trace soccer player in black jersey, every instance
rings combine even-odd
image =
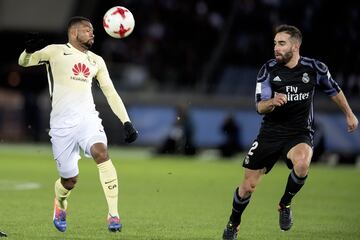
[[[223,239],[237,239],[242,214],[248,204],[253,193],[262,176],[270,171],[278,159],[283,156],[292,170],[289,175],[284,193],[279,202],[279,219],[280,229],[285,231],[291,229],[292,223],[291,200],[302,187],[307,177],[313,151],[313,136],[314,132],[313,125],[313,97],[316,89],[320,89],[331,98],[344,113],[348,132],[356,131],[358,124],[358,120],[352,111],[343,93],[338,85],[333,79],[326,65],[320,61],[300,56],[300,48],[302,40],[302,34],[296,27],[287,25],[279,25],[275,31],[274,46],[274,52],[275,58],[264,64],[258,73],[256,89],[256,108],[258,113],[264,115],[259,134],[253,143],[244,160],[243,165],[245,172],[243,181],[235,191],[233,199],[231,216],[223,234]]]

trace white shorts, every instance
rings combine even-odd
[[[77,126],[69,128],[59,128],[51,129],[49,133],[51,138],[53,154],[55,160],[56,160],[58,172],[62,178],[69,178],[77,176],[79,174],[78,161],[80,158],[80,148],[83,150],[86,157],[91,157],[90,149],[93,144],[98,143],[103,143],[107,146],[107,138],[105,134],[104,129],[101,122],[102,121],[98,116],[94,114],[95,115],[86,116]]]

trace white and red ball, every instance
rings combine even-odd
[[[120,6],[116,6],[111,8],[105,13],[105,14],[103,18],[103,26],[105,30],[111,37],[118,38],[123,38],[129,36],[132,32],[134,28],[135,24],[135,21],[132,13],[127,8]]]

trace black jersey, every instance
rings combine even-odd
[[[275,138],[289,137],[305,133],[313,134],[313,97],[316,89],[320,89],[329,96],[333,96],[340,92],[340,88],[336,82],[332,78],[327,66],[323,63],[314,59],[301,57],[297,65],[291,69],[283,65],[279,64],[273,59],[264,64],[257,76],[256,97],[256,103],[262,100],[267,100],[274,97],[275,92],[282,93],[287,95],[287,103],[281,107],[277,107],[271,112],[264,115],[260,131],[260,136]]]

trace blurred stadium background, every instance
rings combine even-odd
[[[356,115],[360,118],[360,2],[353,0],[336,1],[316,0],[228,0],[224,1],[188,0],[85,0],[0,0],[0,230],[7,232],[10,239],[119,239],[187,239],[219,239],[229,214],[233,189],[241,178],[241,160],[258,131],[261,117],[255,113],[254,98],[256,73],[262,64],[273,56],[273,29],[277,24],[286,23],[298,26],[304,34],[302,55],[317,58],[326,63],[345,93]],[[130,147],[124,148],[121,125],[110,109],[100,90],[94,85],[95,102],[103,120],[110,144],[110,153],[120,176],[120,207],[126,229],[119,235],[108,235],[103,225],[105,203],[97,177],[96,168],[92,161],[81,161],[81,182],[71,197],[71,211],[69,219],[69,230],[65,235],[55,231],[51,223],[53,182],[58,177],[51,156],[48,133],[50,105],[45,67],[22,69],[17,64],[18,57],[24,48],[24,39],[27,32],[40,32],[48,44],[66,42],[66,26],[69,18],[75,15],[90,17],[95,28],[95,43],[92,50],[105,58],[115,85],[128,108],[130,116],[140,132],[140,138]],[[295,202],[296,225],[290,233],[278,233],[276,203],[283,190],[283,186],[289,170],[280,163],[260,186],[252,203],[247,211],[241,234],[242,239],[360,239],[358,224],[360,220],[359,199],[359,170],[353,164],[360,165],[360,131],[350,135],[346,131],[343,115],[325,95],[317,94],[315,104],[317,133],[316,137],[317,149],[314,160],[332,164],[351,163],[334,168],[314,163],[307,185]],[[102,18],[107,9],[120,4],[130,9],[134,15],[136,23],[134,32],[127,39],[117,40],[108,37],[102,27]],[[173,128],[175,123],[186,124],[193,139],[192,145],[198,149],[196,157],[153,155],[152,150],[160,151],[169,136],[178,134]],[[242,152],[234,161],[209,161],[221,158],[220,147],[226,140],[222,127],[231,116],[237,128],[235,137]],[[188,116],[189,122],[180,121]]]
[[[360,119],[360,5],[358,1],[345,1],[307,0],[301,1],[279,0],[241,0],[215,1],[193,0],[186,1],[174,0],[134,0],[112,1],[86,0],[15,0],[0,0],[0,37],[1,41],[0,68],[0,143],[39,142],[49,143],[48,126],[50,103],[48,96],[47,81],[44,67],[24,69],[17,66],[17,60],[24,47],[25,32],[40,32],[48,43],[62,43],[66,41],[66,23],[71,16],[82,15],[90,18],[95,28],[95,44],[92,50],[105,58],[115,85],[128,108],[130,116],[140,132],[140,137],[135,146],[159,147],[168,135],[177,117],[176,106],[185,106],[193,124],[193,144],[200,149],[218,148],[225,139],[220,126],[229,115],[233,116],[239,129],[238,139],[243,150],[247,150],[257,132],[261,118],[255,113],[254,104],[255,77],[262,64],[273,56],[273,39],[272,31],[277,24],[284,23],[296,25],[302,30],[304,37],[301,55],[317,58],[326,63],[346,94],[353,109]],[[324,161],[353,163],[360,162],[360,130],[348,136],[343,115],[326,96],[318,94],[315,104],[319,144],[325,157]],[[136,23],[135,29],[130,37],[120,40],[109,38],[102,27],[102,18],[107,9],[120,4],[130,9],[134,15]],[[120,123],[112,113],[99,89],[94,87],[95,100],[104,122],[110,144],[123,145]]]

